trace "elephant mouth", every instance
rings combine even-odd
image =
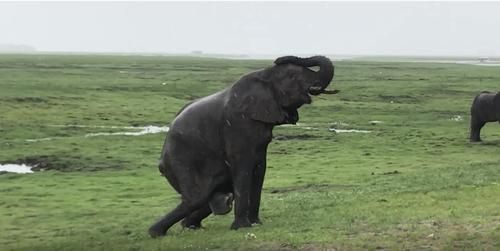
[[[311,98],[310,93],[305,93],[304,97],[303,98],[303,103],[307,104],[311,104],[312,102],[312,96]],[[299,105],[296,109],[300,108],[301,105]]]
[[[309,88],[309,94],[316,96],[322,94],[336,94],[340,92],[340,90],[335,90],[337,89],[332,90],[324,89],[320,87],[316,86],[313,86]]]
[[[286,115],[285,121],[281,122],[284,124],[295,124],[299,119],[298,111],[297,110],[300,106],[296,108],[289,108],[285,109],[287,116]]]

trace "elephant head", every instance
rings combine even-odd
[[[304,104],[310,104],[312,100],[310,95],[318,95],[322,93],[335,93],[338,91],[327,91],[326,89],[333,77],[334,71],[334,67],[331,61],[327,58],[323,56],[315,56],[307,58],[301,58],[293,56],[286,56],[275,59],[275,65],[266,69],[249,74],[245,76],[233,86],[234,97],[238,97],[232,101],[234,101],[232,106],[248,115],[251,119],[276,125],[283,124],[294,124],[299,120],[297,109]],[[319,66],[319,71],[314,71],[308,67]]]
[[[274,63],[278,65],[292,64],[304,67],[308,67],[319,66],[319,71],[315,73],[313,77],[307,76],[314,81],[309,88],[309,93],[312,95],[318,95],[325,92],[327,87],[330,83],[333,78],[334,74],[334,67],[331,61],[327,58],[323,56],[315,56],[307,58],[302,58],[294,56],[286,56],[276,59]],[[306,70],[313,71],[307,68]]]

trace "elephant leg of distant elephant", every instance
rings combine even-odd
[[[259,217],[259,211],[261,199],[261,193],[263,185],[266,168],[266,158],[267,146],[260,154],[260,162],[254,170],[253,175],[253,180],[250,197],[249,217],[248,217],[251,224],[260,224],[262,223]]]
[[[481,121],[476,121],[478,120],[471,119],[470,138],[470,142],[480,142],[481,140],[480,133],[481,129],[485,124],[485,122]]]
[[[209,203],[207,203],[197,210],[188,215],[181,223],[183,227],[189,228],[192,229],[198,229],[202,227],[201,225],[201,221],[210,215],[212,212],[208,204]]]

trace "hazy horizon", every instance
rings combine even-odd
[[[412,56],[500,56],[500,35],[497,31],[500,26],[500,2],[310,2],[103,2],[0,2],[0,46],[12,45],[29,50],[30,45],[39,52],[182,54],[198,51],[207,54],[258,55],[297,54],[362,55]]]

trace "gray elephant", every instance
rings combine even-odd
[[[470,142],[480,142],[481,140],[480,133],[481,129],[485,124],[487,122],[494,122],[500,120],[500,93],[484,91],[476,96],[471,106],[470,133]]]
[[[201,221],[212,213],[217,214],[228,213],[231,209],[232,201],[234,196],[234,220],[230,229],[236,229],[261,223],[259,216],[261,193],[266,167],[267,146],[271,142],[273,126],[284,124],[295,124],[299,119],[297,109],[303,105],[311,103],[311,95],[318,95],[322,93],[337,93],[326,89],[333,77],[334,67],[328,58],[321,56],[302,58],[286,55],[275,60],[275,65],[243,76],[234,84],[221,91],[188,104],[179,112],[171,124],[163,147],[159,168],[170,184],[181,196],[180,204],[150,227],[148,232],[152,237],[163,236],[172,225],[181,220],[184,227],[201,228]],[[307,67],[320,66],[317,72]]]

